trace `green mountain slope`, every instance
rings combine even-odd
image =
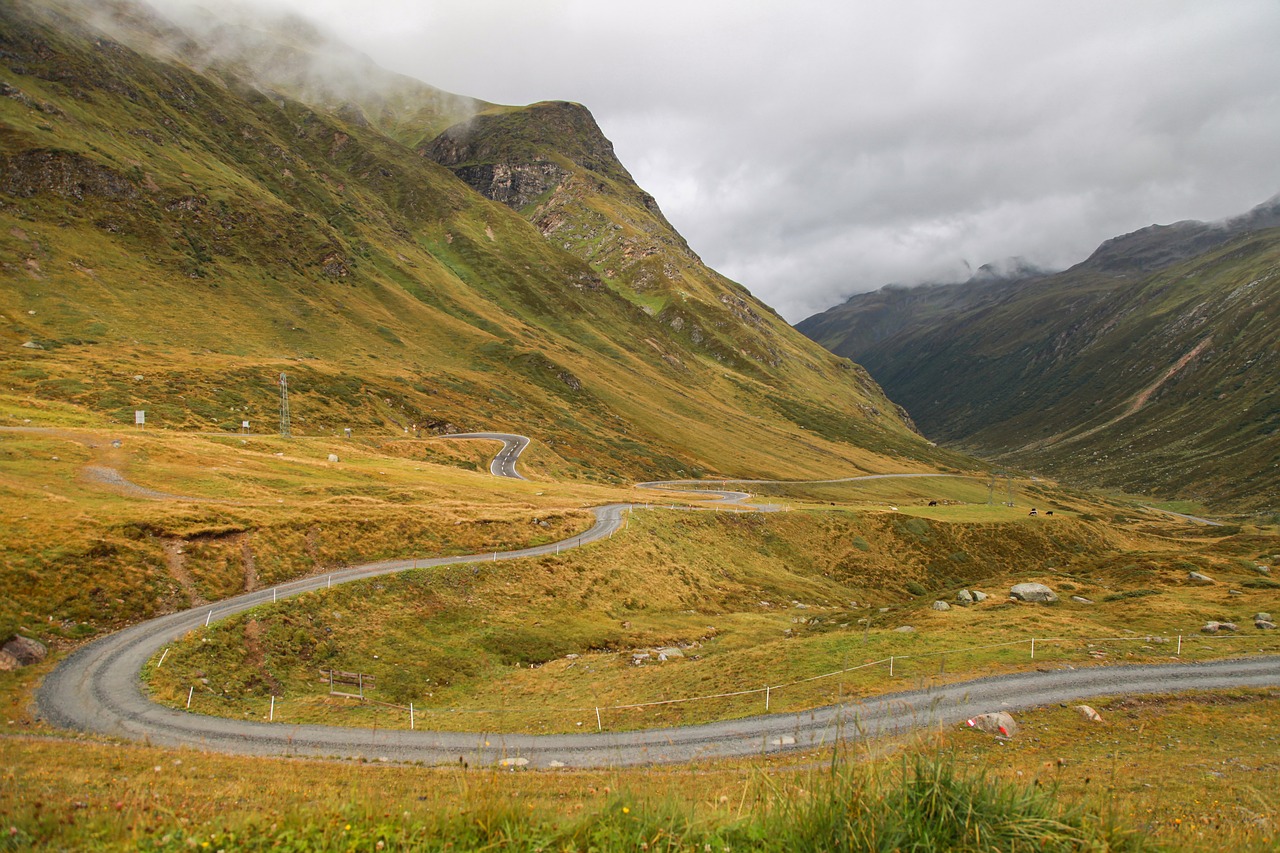
[[[346,88],[315,77],[317,51],[343,67],[361,65],[332,42],[315,43],[307,30],[255,30],[233,51],[231,32],[218,37],[218,49],[143,7],[122,3],[85,18],[72,4],[0,5],[0,374],[12,399],[67,401],[124,423],[145,408],[150,425],[188,429],[273,428],[279,372],[289,373],[294,431],[505,428],[527,432],[552,446],[570,472],[613,478],[691,474],[779,475],[956,464],[959,458],[929,446],[861,368],[807,341],[743,289],[703,266],[624,170],[585,108],[561,103],[501,109],[375,72]],[[522,202],[477,191],[467,168],[546,161],[556,179]],[[467,141],[447,168],[434,160],[470,108],[489,154]]]
[[[1275,393],[1280,372],[1280,227],[1280,205],[1273,201],[1224,224],[1187,223],[1146,229],[1105,243],[1087,261],[1063,273],[860,297],[800,324],[802,329],[838,352],[860,359],[893,397],[909,409],[926,434],[989,455],[1088,484],[1113,486],[1156,495],[1186,497],[1247,509],[1274,509],[1280,494],[1280,401]],[[875,328],[893,324],[893,333],[876,338]]]

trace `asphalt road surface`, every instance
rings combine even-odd
[[[688,727],[627,732],[590,732],[562,735],[537,735],[394,730],[272,723],[205,716],[156,705],[146,696],[139,672],[149,658],[190,631],[254,606],[337,584],[413,568],[537,557],[612,536],[633,504],[616,504],[593,509],[597,521],[587,532],[561,542],[503,553],[371,563],[289,583],[144,622],[93,642],[70,654],[45,680],[36,697],[41,716],[52,725],[169,746],[184,746],[230,753],[265,755],[301,755],[483,765],[506,764],[535,767],[604,767],[692,761],[702,758],[759,755],[785,750],[820,748],[841,739],[872,737],[924,727],[956,723],[981,712],[1020,709],[1107,695],[1255,686],[1280,686],[1280,657],[1272,656],[1198,664],[1093,667],[1007,675],[865,699],[796,714],[776,714]],[[497,432],[460,436],[503,440],[504,448],[490,469],[495,476],[519,477],[514,464],[529,439]],[[741,501],[745,493],[722,491],[722,501]],[[430,726],[430,715],[422,714],[422,725]]]

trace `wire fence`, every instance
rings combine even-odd
[[[851,701],[885,692],[882,687],[900,688],[907,679],[960,680],[973,674],[962,667],[946,671],[946,661],[1004,648],[1014,653],[998,659],[985,658],[983,666],[989,673],[998,664],[1016,669],[1039,662],[1096,661],[1112,654],[1105,644],[1141,643],[1156,651],[1155,646],[1170,646],[1171,657],[1183,660],[1184,648],[1198,643],[1196,658],[1207,649],[1220,657],[1223,645],[1231,644],[1236,654],[1280,653],[1280,637],[1270,631],[1258,634],[1186,634],[1091,637],[1038,637],[947,649],[897,654],[810,676],[713,693],[616,704],[560,706],[447,707],[389,702],[350,694],[237,697],[218,692],[207,685],[190,685],[186,701],[186,709],[224,716],[236,708],[246,717],[259,717],[271,722],[293,723],[316,722],[316,699],[340,699],[325,708],[326,713],[346,709],[350,719],[360,718],[354,727],[365,727],[371,717],[374,728],[429,728],[451,718],[488,716],[498,720],[525,717],[531,727],[545,728],[558,719],[561,731],[584,727],[584,722],[594,722],[597,731],[630,729],[634,713],[657,710],[676,711],[677,718],[662,723],[705,722],[764,713],[805,711],[832,702]],[[703,703],[714,705],[707,713],[691,712],[696,720],[681,720],[683,709]],[[820,681],[841,680],[835,692],[812,690]],[[860,689],[858,694],[844,692],[843,676],[861,676],[848,686]],[[778,707],[779,694],[788,700]],[[503,726],[487,725],[488,731]]]

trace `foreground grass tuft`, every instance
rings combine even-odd
[[[494,792],[459,810],[441,811],[409,822],[348,807],[326,819],[312,816],[264,825],[252,822],[210,831],[178,829],[132,840],[140,850],[273,850],[296,851],[362,850],[647,851],[813,850],[836,851],[1132,851],[1155,849],[1142,837],[1077,808],[1060,806],[1045,788],[993,779],[983,772],[964,769],[946,753],[915,756],[885,771],[840,761],[782,786],[762,775],[753,810],[734,818],[730,812],[701,817],[671,794],[654,799],[624,791],[607,798],[592,811],[569,817],[522,809]],[[35,840],[20,831],[10,842]],[[112,849],[114,842],[105,840],[101,849]]]

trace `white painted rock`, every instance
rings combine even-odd
[[[1008,712],[997,712],[980,714],[968,720],[967,725],[978,730],[1004,738],[1012,738],[1018,733],[1018,726],[1015,720]]]

